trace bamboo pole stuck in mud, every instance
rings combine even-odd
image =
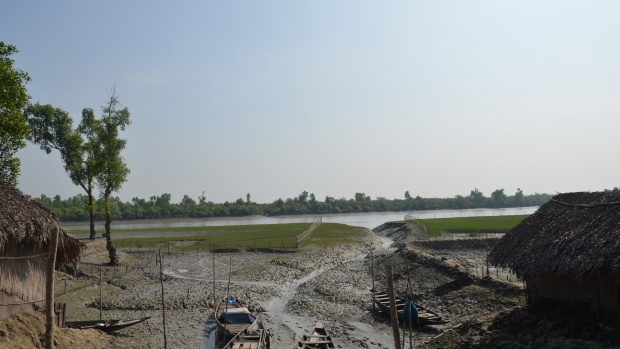
[[[163,270],[161,252],[161,248],[159,248],[158,253],[159,257],[160,275],[161,294],[162,306],[162,323],[163,329],[164,345],[164,349],[168,349],[167,348],[166,323],[165,308],[164,283],[163,285]]]
[[[102,319],[102,268],[100,265],[99,271],[100,271],[99,286],[100,300],[99,298],[100,322]]]
[[[217,306],[216,303],[215,283],[216,278],[215,275],[215,255],[213,251],[213,248],[211,248],[212,259],[213,277],[213,302],[214,308]]]
[[[227,294],[227,298],[229,295],[229,293],[231,280],[232,260],[232,256],[229,256],[229,273],[228,277]]]
[[[392,327],[395,346],[396,349],[401,349],[400,341],[398,320],[397,315],[398,317],[394,292],[393,281],[393,271],[391,265],[386,265],[387,280],[388,286],[388,291],[390,307],[391,323]]]
[[[413,349],[413,345],[412,328],[412,313],[413,312],[409,311],[409,320],[408,318],[409,324],[409,345],[410,349]]]
[[[52,229],[49,249],[47,258],[46,283],[46,324],[45,341],[46,349],[50,349],[54,348],[53,340],[54,324],[54,271],[56,259],[58,238],[60,228],[58,226]]]
[[[486,265],[487,267],[487,276],[489,276],[490,278],[489,263],[489,252],[487,251]]]
[[[227,290],[227,294],[225,300],[226,304],[225,305],[224,330],[223,341],[225,344],[226,340],[226,335],[228,319],[228,312],[227,314],[228,307],[228,303],[230,284],[231,273],[232,263],[232,256],[230,256],[229,263],[229,273]]]
[[[371,266],[372,284],[372,290],[373,288],[372,296],[373,312],[376,313],[375,293],[376,292],[375,285],[374,265],[374,260],[372,251],[370,251],[371,262]]]
[[[403,253],[403,257],[405,258],[406,270],[407,274],[408,292],[410,293],[412,297],[411,302],[413,302],[413,290],[410,270],[409,265],[406,261],[408,261]],[[412,326],[411,311],[409,311],[409,345],[410,349],[413,348],[412,330]],[[404,347],[404,342],[403,345]]]

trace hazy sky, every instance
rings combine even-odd
[[[95,108],[98,116],[109,87],[116,85],[123,104],[129,108],[133,122],[124,134],[129,143],[124,155],[132,173],[119,195],[124,200],[170,192],[175,203],[186,193],[195,198],[203,191],[210,201],[231,201],[250,193],[253,201],[264,202],[294,196],[307,189],[322,200],[326,195],[351,198],[358,191],[374,197],[402,198],[405,191],[425,197],[465,195],[476,186],[487,195],[499,187],[511,194],[519,187],[526,193],[595,190],[620,186],[620,26],[618,1],[221,1],[197,1],[88,1],[4,2],[0,7],[0,40],[17,46],[16,66],[30,73],[32,80],[27,86],[33,102],[49,103],[68,111],[78,122],[83,107]],[[83,192],[67,178],[57,153],[48,155],[31,144],[19,153],[23,163],[19,187],[28,194],[68,196]]]

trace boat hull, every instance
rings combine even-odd
[[[97,329],[104,332],[109,333],[117,331],[124,328],[132,326],[145,321],[151,317],[144,318],[131,320],[98,320],[80,321],[66,322],[65,325],[67,328],[82,329]]]
[[[246,349],[244,348],[253,349],[270,349],[271,334],[265,329],[261,321],[257,320],[251,325],[233,337],[226,345],[223,349]]]
[[[218,333],[218,337],[225,339],[222,341],[227,342],[248,327],[252,325],[256,322],[256,318],[252,316],[251,317],[252,322],[248,323],[232,324],[226,324],[221,322],[219,318],[226,308],[226,299],[223,299],[218,305],[213,314],[217,325]],[[236,303],[232,305],[228,303],[228,308],[240,308],[244,307],[242,302],[236,299]]]
[[[304,334],[301,339],[297,344],[297,349],[330,349],[335,348],[334,344],[324,325],[320,322],[318,322],[313,329],[309,334]]]
[[[430,326],[447,324],[449,322],[443,319],[442,319],[440,315],[423,307],[416,305],[419,314],[418,319],[420,325]],[[370,289],[373,299],[378,308],[385,314],[391,316],[388,293],[386,292],[381,292]],[[395,296],[397,310],[399,318],[401,317],[405,302],[403,298]]]

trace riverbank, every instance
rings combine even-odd
[[[386,222],[404,220],[406,215],[421,219],[460,217],[507,216],[530,214],[537,210],[539,206],[529,207],[460,209],[374,212],[315,214],[267,216],[257,215],[237,217],[182,218],[121,220],[112,221],[112,231],[124,230],[151,229],[172,230],[185,227],[201,227],[270,224],[311,223],[316,217],[322,217],[324,223],[335,223],[344,224],[372,229]],[[90,226],[87,221],[79,222],[67,221],[60,224],[65,230],[80,234],[87,234]],[[104,221],[96,221],[97,232],[104,230]]]

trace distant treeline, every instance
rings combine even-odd
[[[468,196],[458,195],[452,198],[429,198],[413,197],[406,191],[404,199],[387,199],[379,196],[374,200],[362,193],[356,193],[353,199],[327,197],[322,201],[317,200],[314,194],[309,194],[305,191],[297,197],[277,200],[271,203],[261,204],[252,202],[248,193],[245,200],[240,198],[233,202],[215,203],[206,200],[204,194],[199,196],[197,201],[185,195],[179,203],[171,203],[171,194],[164,194],[146,199],[135,198],[130,202],[123,202],[117,197],[112,199],[111,206],[112,217],[119,219],[178,218],[187,217],[199,218],[208,217],[222,217],[255,215],[314,214],[368,212],[458,209],[485,208],[503,208],[527,206],[540,206],[552,196],[548,194],[524,195],[520,189],[512,196],[505,195],[504,189],[495,190],[488,198],[477,189],[473,189]],[[64,200],[58,195],[53,198],[42,195],[37,199],[52,209],[62,221],[88,221],[87,199],[85,195],[79,194]],[[102,218],[101,210],[103,203],[100,199],[97,203],[97,211]]]

